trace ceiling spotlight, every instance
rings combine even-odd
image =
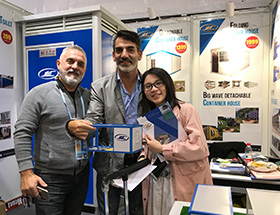
[[[229,1],[226,5],[226,13],[228,17],[233,17],[234,15],[234,3],[230,1],[230,3]]]
[[[155,19],[157,16],[155,9],[152,7],[148,7],[148,13],[149,19]]]

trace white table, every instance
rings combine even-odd
[[[275,190],[279,190],[280,192],[280,181],[265,180],[255,179],[254,180],[249,177],[250,176],[232,175],[228,174],[212,173],[212,176],[214,184],[217,185],[227,186],[243,188],[255,188],[260,189]]]
[[[248,188],[247,190],[246,188],[247,194],[247,207],[248,211],[247,212],[248,214],[261,215],[279,215],[280,211],[280,202],[279,204],[280,198],[280,192],[278,191],[265,190],[257,189],[252,189]]]

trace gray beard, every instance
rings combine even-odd
[[[120,71],[128,73],[132,72],[136,67],[136,64],[134,64],[128,67],[123,67],[119,65],[117,66]]]
[[[70,77],[66,75],[63,74],[63,75],[60,74],[61,77],[66,84],[71,86],[75,86],[79,84],[81,80],[81,78],[77,79],[74,79],[74,78],[70,76]]]

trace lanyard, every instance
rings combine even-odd
[[[59,88],[62,99],[64,104],[66,108],[70,119],[72,119],[71,113],[67,105],[65,98],[61,89],[62,88]],[[79,93],[82,106],[83,114],[83,119],[85,116],[85,111],[84,102],[79,88],[78,91]]]

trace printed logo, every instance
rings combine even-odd
[[[141,39],[147,39],[152,37],[153,35],[153,33],[148,31],[144,31],[142,32],[141,32],[138,34]]]
[[[54,79],[59,75],[59,71],[55,70],[57,69],[49,68],[45,68],[41,70],[38,73],[38,77],[42,78],[40,79],[49,80]]]
[[[213,32],[218,30],[219,26],[212,24],[206,24],[202,26],[201,26],[200,30],[206,32]]]
[[[185,52],[187,50],[187,46],[186,43],[182,42],[181,42],[177,43],[177,45],[175,47],[176,51],[181,54]]]
[[[1,37],[4,43],[9,44],[11,44],[13,40],[13,39],[12,35],[9,31],[6,30],[2,31],[1,36]]]
[[[252,49],[256,48],[259,44],[259,39],[255,36],[250,36],[250,37],[246,39],[245,44],[248,48]]]
[[[115,139],[119,140],[120,141],[125,141],[129,140],[129,137],[127,135],[123,134],[117,134],[116,136],[115,134]]]

